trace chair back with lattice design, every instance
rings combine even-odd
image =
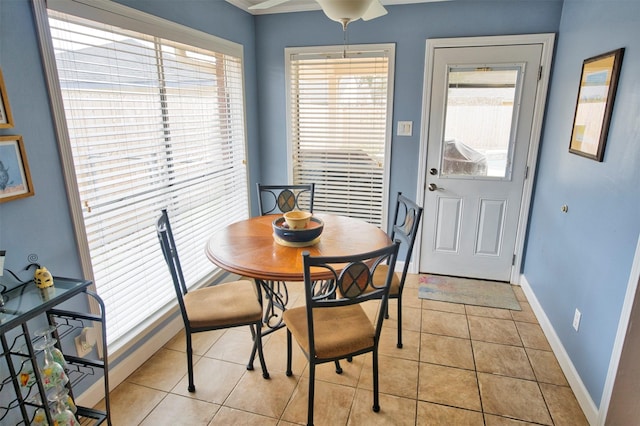
[[[405,256],[402,274],[400,278],[401,286],[403,286],[411,259],[413,249],[423,212],[423,208],[399,192],[397,198],[396,206],[392,228],[390,235],[391,240],[400,240]]]
[[[375,330],[375,337],[372,341],[372,346],[378,343],[385,312],[387,308],[388,298],[394,268],[400,243],[396,241],[390,246],[374,251],[355,255],[341,256],[323,256],[311,257],[308,251],[303,252],[303,264],[309,343],[310,350],[314,352],[314,315],[318,309],[334,309],[333,314],[339,317],[342,313],[339,309],[366,302],[375,298],[380,300],[373,326]],[[381,265],[390,265],[385,282],[374,284],[373,277],[376,269]],[[312,279],[312,274],[323,273],[329,273],[330,279],[320,281]],[[345,332],[355,324],[345,324],[341,329],[336,329],[335,333]]]
[[[257,185],[258,203],[260,215],[284,213],[294,210],[301,210],[313,212],[313,204],[315,188],[315,184],[283,185],[263,185],[259,183]]]

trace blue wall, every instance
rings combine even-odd
[[[56,276],[83,277],[68,203],[43,69],[35,24],[30,0],[0,0],[0,63],[15,124],[14,128],[0,130],[0,135],[22,135],[36,195],[0,204],[0,249],[7,251],[5,267],[15,272],[24,280],[32,276],[33,270],[23,271],[24,267],[34,259],[33,255]],[[121,3],[155,15],[242,44],[245,57],[245,87],[247,99],[256,98],[254,17],[223,1],[181,0],[181,8],[173,1],[122,0]],[[257,104],[248,101],[246,111],[250,181],[258,181],[260,173],[260,161],[258,147]],[[87,309],[83,302],[76,298],[69,309]],[[80,391],[89,386],[89,382],[81,382]],[[111,369],[120,362],[122,358],[111,363]],[[136,345],[127,352],[125,356],[137,349]],[[163,323],[156,330],[162,330]]]
[[[348,25],[348,41],[352,44],[396,43],[393,132],[391,161],[390,202],[394,203],[395,195],[399,190],[414,199],[418,179],[419,149],[426,38],[433,38],[557,32],[560,18],[562,3],[554,0],[530,1],[457,1],[451,1],[386,7],[389,14],[368,22],[357,21]],[[343,45],[343,34],[340,24],[326,18],[321,11],[258,16],[256,20],[260,138],[263,180],[268,183],[286,181],[287,169],[271,165],[283,165],[286,158],[286,140],[284,48],[315,45]],[[395,127],[398,120],[413,121],[413,137],[395,137]]]
[[[396,74],[393,122],[412,119],[415,130],[420,128],[426,38],[555,32],[559,34],[527,246],[524,273],[593,398],[597,404],[601,395],[640,226],[640,185],[639,108],[640,40],[640,3],[635,0],[568,0],[564,2],[553,0],[488,1],[454,1],[388,7],[389,15],[366,23],[358,21],[349,26],[349,43],[396,43]],[[0,61],[16,125],[14,129],[0,129],[0,135],[21,134],[24,138],[36,196],[0,204],[0,248],[8,251],[6,267],[17,270],[26,265],[29,253],[38,253],[39,259],[58,275],[79,276],[81,272],[66,195],[29,0],[0,0]],[[174,1],[140,0],[117,0],[123,4],[243,44],[245,52],[248,139],[251,192],[256,181],[273,182],[286,180],[284,47],[342,44],[342,29],[318,11],[253,17],[220,0],[190,0]],[[567,153],[581,64],[585,58],[623,46],[627,48],[604,163],[599,163]],[[390,195],[400,190],[415,197],[418,165],[419,131],[413,137],[393,138]],[[572,331],[571,323],[576,306],[584,313],[579,333]],[[562,203],[570,206],[567,214],[560,213]]]
[[[1,129],[0,135],[21,134],[24,138],[36,196],[0,204],[0,247],[7,251],[6,268],[17,270],[26,265],[28,255],[33,253],[57,275],[79,276],[81,272],[60,164],[31,8],[30,0],[1,0],[0,5],[0,60],[16,125],[15,129]],[[243,44],[245,55],[248,142],[251,196],[255,181],[274,182],[286,180],[285,159],[286,149],[283,48],[289,46],[342,44],[342,32],[339,24],[327,19],[321,11],[254,17],[221,0],[182,0],[179,7],[172,1],[140,0],[117,0],[123,4]],[[349,28],[349,42],[354,43],[396,43],[396,80],[393,120],[413,120],[415,130],[420,128],[425,42],[428,37],[441,37],[548,32],[556,32],[559,24],[561,4],[558,0],[524,0],[515,2],[493,1],[460,1],[389,7],[389,14],[373,21],[352,23]],[[415,131],[414,136],[393,140],[390,195],[400,190],[415,197],[418,162],[419,132]]]
[[[640,2],[616,0],[565,0],[563,9],[541,150],[525,260],[524,273],[595,403],[599,406],[640,228],[640,82]],[[568,149],[582,64],[584,59],[621,47],[626,47],[603,163],[601,163],[568,153]],[[583,313],[578,333],[571,327],[575,308]],[[560,206],[568,204],[568,213],[561,213]]]
[[[0,63],[15,124],[13,129],[0,129],[0,135],[22,134],[35,190],[35,196],[0,204],[0,249],[7,250],[6,268],[18,272],[26,265],[30,254],[37,254],[39,262],[47,266],[55,275],[76,277],[82,275],[58,152],[31,4],[31,0],[0,0]],[[122,4],[243,44],[245,57],[245,82],[247,99],[255,99],[257,90],[255,76],[254,17],[223,1],[180,0],[180,8],[175,1],[123,0]],[[259,180],[260,168],[258,144],[257,105],[251,101],[247,103],[247,119],[250,178],[253,182]],[[25,279],[31,273],[20,273]]]
[[[0,248],[7,251],[5,267],[17,272],[29,263],[27,257],[31,254],[37,254],[40,261],[58,276],[82,276],[66,195],[43,72],[30,2],[26,0],[2,0],[0,4],[0,63],[14,120],[14,128],[0,130],[0,135],[22,135],[36,195],[0,204]]]

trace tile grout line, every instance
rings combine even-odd
[[[468,340],[470,347],[474,373],[477,386],[477,391],[480,404],[480,409],[479,413],[483,419],[483,424],[487,425],[485,406],[480,389],[480,385],[478,365],[478,360],[476,357],[475,344],[479,344],[485,340],[476,340],[472,339],[470,322],[473,317],[478,317],[503,320],[508,321],[515,327],[518,338],[520,342],[519,345],[486,341],[488,343],[504,346],[522,348],[527,358],[528,367],[533,371],[533,379],[536,383],[537,388],[541,395],[551,424],[555,424],[547,399],[542,391],[542,385],[552,385],[571,389],[570,386],[558,384],[555,375],[549,376],[551,378],[544,382],[540,381],[533,367],[533,359],[538,359],[537,364],[546,366],[546,357],[540,357],[535,353],[536,356],[532,358],[523,339],[521,329],[516,325],[520,323],[527,325],[525,336],[533,342],[533,346],[528,349],[544,352],[551,352],[552,356],[554,352],[537,348],[538,337],[537,334],[528,332],[529,328],[534,331],[528,324],[538,324],[531,322],[527,316],[519,317],[522,321],[518,321],[514,315],[514,311],[509,309],[510,318],[505,319],[494,314],[468,309],[468,305],[462,304],[457,304],[463,307],[468,335]],[[424,310],[434,311],[440,313],[457,313],[441,308],[425,308],[425,303],[423,299],[419,306],[419,331],[417,335],[418,340],[416,349],[417,355],[417,378],[415,384],[415,399],[413,407],[414,424],[418,425],[420,421],[418,417],[419,413],[418,407],[422,401],[419,397],[420,385],[421,381],[420,366],[424,364],[440,365],[447,368],[449,366],[435,361],[431,362],[423,361],[421,357],[425,355],[422,350],[423,337],[426,335],[442,336],[454,338],[457,337],[447,334],[437,334],[429,333],[423,327],[423,321],[426,314]],[[226,409],[241,411],[246,413],[273,419],[279,423],[285,422],[283,415],[289,407],[293,400],[295,393],[300,390],[300,383],[303,377],[304,371],[308,364],[308,361],[303,368],[300,374],[296,375],[296,382],[293,390],[284,404],[284,408],[277,418],[268,416],[244,409],[239,409],[228,406],[227,404],[231,395],[238,387],[241,381],[249,372],[245,370],[241,376],[228,393],[221,404],[216,404],[212,402],[197,398],[195,400],[217,405],[219,407],[207,424],[210,424],[218,415],[222,407]],[[169,391],[166,391],[145,385],[129,382],[131,384],[163,393],[162,398],[155,404],[138,424],[141,424],[149,420],[153,412],[165,401],[170,394],[182,397],[194,398],[193,396],[185,395],[179,393],[175,393],[176,388],[182,380],[186,377],[186,372]],[[354,397],[351,401],[346,414],[346,424],[348,425],[352,415],[356,414],[356,398],[360,382],[367,366],[363,364],[358,371],[357,378],[354,386],[322,380],[328,383],[352,388]],[[383,356],[398,359],[409,361],[413,361],[412,354],[407,358],[403,357],[401,353],[393,350],[389,353],[384,355],[379,352],[379,357]],[[511,372],[498,374],[487,371],[482,374],[492,375],[516,379],[521,379],[520,374]],[[460,410],[469,411],[473,412],[474,410],[453,405],[433,402],[427,400],[423,400],[426,403],[449,407]],[[498,418],[519,420],[525,421],[519,417],[515,417],[497,414],[489,414]],[[389,340],[393,340],[393,348],[395,348],[396,328],[392,327],[386,331],[394,337]],[[214,346],[218,339],[215,340],[204,352],[197,360],[208,358],[204,355]],[[391,393],[387,393],[380,391],[381,394],[389,395],[395,398],[413,399]],[[229,362],[233,364],[246,365],[244,362],[227,361],[213,357],[212,358],[220,361]],[[412,330],[408,330],[403,327],[403,337],[407,335],[407,331],[413,332],[413,320],[411,326]],[[176,352],[184,352],[176,349],[163,346],[166,349]],[[458,368],[464,370],[468,368],[450,366],[452,368]],[[530,422],[533,424],[539,424],[535,422]]]
[[[551,420],[551,424],[554,425],[555,423],[549,405],[540,385],[540,382],[533,367],[529,354],[526,350],[526,347],[519,328],[515,324],[515,318],[514,320],[514,324],[519,337],[520,337],[524,351],[533,373],[535,378],[535,382],[543,401],[548,415]]]
[[[477,387],[477,392],[480,404],[480,410],[482,417],[483,425],[486,425],[486,415],[482,395],[480,388],[480,382],[478,374],[478,367],[474,347],[474,340],[472,339],[470,323],[469,322],[469,312],[466,305],[463,304],[464,309],[465,313],[465,317],[467,326],[467,330],[469,334],[469,341],[471,352],[471,356],[473,361],[474,373],[476,381]]]

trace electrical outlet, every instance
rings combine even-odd
[[[78,357],[85,357],[91,352],[92,348],[90,345],[85,342],[82,338],[82,336],[78,336],[76,337],[75,338],[75,344]]]
[[[92,350],[96,343],[96,330],[92,327],[85,327],[82,331],[80,335],[76,336],[74,340],[78,357],[84,357],[88,355]]]
[[[581,312],[576,308],[573,321],[573,328],[576,330],[574,331],[578,331],[581,318]]]

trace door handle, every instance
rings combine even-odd
[[[440,187],[439,189],[438,187],[435,183],[431,183],[428,185],[428,189],[429,191],[444,190],[444,188]]]

